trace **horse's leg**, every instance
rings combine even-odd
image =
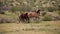
[[[20,17],[19,18],[19,23],[22,22],[24,22],[24,18]]]
[[[30,23],[29,18],[28,16],[26,19],[26,20],[29,24]]]
[[[39,17],[35,17],[35,21],[38,22],[39,22],[40,17],[39,19]]]
[[[40,17],[37,17],[37,21],[40,22]]]
[[[22,20],[23,21],[20,17],[19,20],[19,24]]]
[[[18,19],[18,20],[20,24],[21,19],[20,16]]]
[[[39,20],[40,18],[41,17],[36,18]]]
[[[19,22],[20,24],[20,19],[18,20]]]
[[[30,20],[28,17],[28,23],[30,23],[29,19]]]

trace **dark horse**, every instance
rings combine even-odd
[[[22,22],[28,21],[29,24],[29,20],[28,13],[22,13],[19,17],[19,22],[22,21],[24,21]]]
[[[35,11],[37,12],[32,12],[22,13],[19,17],[20,21],[28,21],[29,24],[30,17],[31,18],[38,18],[39,19],[40,14],[40,10]]]

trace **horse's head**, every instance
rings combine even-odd
[[[25,13],[25,16],[29,15],[27,14],[29,13]]]
[[[40,10],[35,11],[39,14],[40,14]]]

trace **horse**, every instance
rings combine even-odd
[[[22,21],[23,22],[27,21],[29,24],[29,20],[28,13],[22,13],[19,17],[19,22]]]
[[[35,11],[37,12],[28,12],[28,17],[30,18],[34,18],[39,19],[40,14],[40,10]]]
[[[40,10],[35,11],[37,12],[31,12],[21,13],[21,15],[19,17],[20,21],[24,21],[22,22],[27,21],[28,21],[29,24],[31,18],[34,18],[39,19],[40,14]]]

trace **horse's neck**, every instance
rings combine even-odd
[[[40,14],[40,12],[38,11],[35,13]]]
[[[39,13],[39,11],[36,12]]]

